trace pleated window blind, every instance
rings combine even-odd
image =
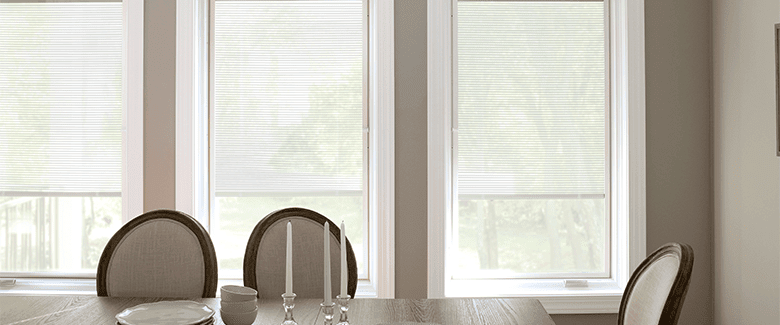
[[[604,5],[599,1],[459,1],[457,27],[457,169],[458,194],[460,198],[512,198],[589,196],[603,198],[605,193],[606,150],[605,63]]]
[[[363,87],[363,36],[362,1],[357,0],[269,1],[217,1],[215,11],[215,196],[320,195],[361,195],[363,174]]]
[[[122,1],[107,2],[8,2],[0,1],[0,196],[35,196],[39,193],[48,193],[52,196],[77,193],[92,193],[84,195],[121,196],[122,141]]]

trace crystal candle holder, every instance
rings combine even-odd
[[[336,297],[339,305],[340,315],[339,323],[338,321],[337,325],[349,325],[348,317],[347,314],[349,307],[349,301],[351,297],[350,295],[340,295]]]
[[[323,302],[321,305],[323,311],[324,317],[324,324],[327,325],[332,325],[334,310],[335,303],[333,302],[328,303]]]
[[[285,317],[281,325],[298,325],[298,323],[294,320],[293,315],[293,309],[295,305],[294,301],[296,294],[292,293],[288,295],[286,294],[282,294],[283,299],[284,303],[283,304],[285,312]]]

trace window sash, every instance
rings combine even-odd
[[[124,156],[127,142],[127,133],[135,133],[136,129],[127,128],[127,120],[125,87],[132,87],[126,78],[126,43],[129,29],[123,20],[128,17],[127,6],[120,1],[14,1],[0,0],[0,10],[12,16],[0,19],[0,26],[4,21],[12,31],[0,32],[0,56],[7,56],[0,63],[0,88],[23,94],[15,98],[37,106],[38,110],[8,108],[14,105],[4,104],[5,112],[28,122],[0,128],[13,139],[2,143],[32,143],[46,153],[45,157],[33,157],[29,151],[10,155],[26,164],[0,170],[0,196],[17,198],[2,204],[5,215],[15,227],[35,224],[35,230],[21,237],[22,244],[32,242],[28,258],[40,261],[40,245],[54,245],[68,230],[57,230],[56,224],[62,223],[62,206],[64,201],[69,207],[80,198],[86,199],[87,209],[94,199],[122,197],[121,207],[114,207],[110,213],[111,225],[126,219],[125,209],[129,209]],[[58,256],[53,256],[53,271],[0,272],[0,276],[29,277],[94,277],[94,272],[84,271],[83,267],[59,266]],[[29,64],[18,64],[17,68],[34,67],[36,62],[47,69],[36,69],[39,73],[16,74],[17,81],[2,86],[2,79],[10,76],[7,57],[14,57],[18,60],[27,60]],[[40,17],[46,29],[37,31],[20,21],[26,17]],[[21,217],[16,212],[31,202],[38,202]],[[18,138],[32,129],[39,130],[27,138]],[[43,123],[34,124],[29,120],[45,116]],[[14,10],[31,10],[30,15],[16,14]],[[54,55],[47,56],[41,45]],[[91,28],[90,24],[99,24],[101,28]],[[34,175],[44,171],[46,175],[39,177]],[[18,83],[25,85],[25,89],[18,88]],[[6,115],[2,120],[13,120]],[[18,247],[12,242],[10,248]]]
[[[609,178],[609,109],[606,103],[606,50],[608,43],[605,9],[591,11],[592,16],[582,17],[589,22],[586,27],[572,18],[534,16],[535,11],[543,12],[550,6],[577,6],[577,1],[568,1],[559,5],[545,1],[523,4],[527,9],[522,14],[534,24],[517,23],[523,19],[501,20],[518,1],[491,2],[492,8],[481,6],[473,1],[453,1],[453,44],[452,176],[452,247],[459,247],[459,202],[478,200],[539,200],[604,199],[604,212],[609,220],[608,198]],[[487,25],[496,28],[508,28],[501,22],[513,24],[508,33],[514,33],[515,37],[525,37],[524,31],[550,34],[537,40],[530,35],[522,47],[506,48],[507,43],[490,43],[491,38],[472,30],[464,34],[458,21],[468,17],[461,17],[459,2],[465,2],[474,12],[474,17],[495,16],[500,20],[492,19]],[[495,275],[488,271],[457,275],[458,279],[497,279],[608,278],[610,274],[610,234],[608,220],[604,234],[604,272],[583,272],[569,271],[520,273]],[[581,70],[582,75],[572,74],[571,70],[578,71],[571,59],[554,61],[556,57],[567,57],[558,52],[560,48],[587,54],[589,65],[602,65],[602,90],[596,91],[585,89],[590,95],[588,101],[566,99],[555,97],[558,93],[580,93],[577,88],[588,82],[583,77],[594,75]],[[534,128],[552,122],[553,131],[546,138],[539,138],[539,144],[512,141],[496,146],[499,155],[484,152],[486,146],[507,136],[535,139],[538,133]],[[559,28],[572,34],[584,27],[601,32],[592,41],[603,41],[603,47],[588,46],[579,36],[574,42],[565,36],[557,37]],[[535,89],[530,102],[523,99],[523,91],[506,94],[497,101],[482,96],[483,91],[472,91],[474,87],[489,91],[514,89],[519,86]],[[473,118],[484,119],[486,113],[510,114],[490,120],[490,129],[479,132]],[[496,69],[502,60],[527,62],[522,72],[509,69]],[[581,136],[592,134],[587,143],[601,144],[601,149],[582,151]],[[499,130],[518,118],[537,122],[526,122],[502,134],[491,130]],[[593,116],[573,114],[570,108],[584,105],[592,107],[582,112]],[[561,144],[565,147],[562,153],[538,149]],[[463,55],[458,45],[463,42],[469,45],[469,57],[458,58]],[[566,135],[560,133],[578,128],[583,122],[589,125],[587,129]],[[550,157],[560,167],[571,171],[562,173],[557,169],[550,167]],[[466,85],[461,85],[466,75],[479,78]],[[574,10],[559,9],[556,16],[571,14]],[[530,174],[512,174],[518,169],[530,169]],[[498,80],[482,80],[486,74],[497,76]],[[466,168],[460,158],[470,159],[472,165]],[[464,143],[484,144],[473,148],[463,147]],[[485,143],[492,133],[502,136]],[[474,55],[492,57],[487,60],[476,60]],[[527,51],[527,45],[537,46],[538,51]],[[458,116],[465,107],[469,107],[468,115]],[[581,160],[583,151],[586,155],[600,155]],[[556,121],[566,126],[556,130]],[[579,146],[566,146],[579,141]],[[500,78],[509,78],[502,83]],[[486,165],[480,168],[479,161]],[[565,43],[555,42],[567,39]],[[565,76],[562,83],[559,76]]]
[[[453,86],[452,23],[454,2],[450,0],[428,0],[428,48],[427,52],[428,84],[428,115],[441,118],[428,118],[428,297],[469,297],[506,295],[538,298],[550,313],[617,313],[621,296],[631,272],[646,257],[645,118],[644,1],[608,0],[609,33],[610,121],[611,130],[609,207],[613,217],[610,224],[612,257],[611,268],[615,271],[608,280],[594,281],[588,280],[588,288],[568,289],[561,280],[524,280],[466,281],[457,284],[447,280],[445,250],[450,245],[452,204],[452,102]]]
[[[357,145],[352,149],[360,150],[347,153],[362,160],[362,171],[358,173],[346,171],[333,176],[310,171],[306,173],[296,169],[280,172],[270,168],[244,168],[245,173],[234,174],[227,179],[218,175],[229,175],[229,173],[219,161],[227,161],[225,154],[220,155],[218,142],[215,146],[217,152],[211,152],[217,157],[212,162],[213,177],[219,178],[212,180],[211,200],[227,197],[256,198],[273,198],[298,196],[337,197],[362,197],[363,207],[363,259],[365,266],[360,269],[360,279],[368,279],[370,274],[369,245],[368,166],[368,130],[367,81],[368,76],[366,60],[367,56],[367,20],[364,14],[355,23],[363,25],[356,30],[363,43],[350,51],[358,49],[363,52],[357,56],[362,62],[360,68],[363,72],[359,76],[362,80],[362,91],[356,92],[357,97],[350,100],[356,104],[362,106],[362,116],[353,116],[349,119],[358,126],[350,132]],[[366,11],[367,1],[294,1],[294,3],[305,5],[315,5],[319,2],[330,6],[347,3],[358,3],[362,11]],[[289,103],[300,103],[306,99],[281,95]],[[280,6],[289,1],[254,1],[265,2],[268,7]],[[286,84],[290,90],[298,83],[305,80],[291,79]],[[211,117],[212,129],[217,121],[212,110]],[[325,39],[326,43],[343,42],[343,40]],[[253,161],[270,160],[268,156],[261,158],[253,159]],[[300,23],[294,28],[306,28],[306,24]],[[215,1],[213,5],[217,6],[228,1]],[[245,4],[251,1],[237,1],[233,4]],[[339,216],[328,215],[335,221]],[[213,215],[215,206],[212,202],[211,212]],[[219,142],[218,136],[210,140]],[[212,97],[219,101],[219,94]],[[339,157],[331,157],[332,160],[338,161]],[[321,40],[311,40],[315,44]],[[217,106],[212,99],[212,107]],[[295,121],[296,116],[288,117]],[[310,157],[297,157],[304,160]],[[240,159],[231,159],[230,163]],[[212,86],[216,90],[220,86]],[[262,128],[258,128],[258,132],[262,132]],[[211,78],[218,80],[219,76]],[[255,151],[260,152],[260,146]],[[212,223],[216,219],[210,218]],[[266,115],[266,119],[271,117]]]

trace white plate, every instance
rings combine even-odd
[[[185,300],[183,301],[165,301],[141,304],[127,309],[116,315],[118,322],[123,325],[194,325],[203,323],[212,318],[215,312],[205,304]]]
[[[196,325],[213,325],[215,321],[215,320],[213,317],[201,323],[195,324]],[[126,325],[128,324],[123,324],[117,321],[116,324],[117,325]]]
[[[440,324],[432,323],[428,323],[410,322],[393,322],[391,323],[386,323],[376,324],[379,325],[438,325]]]

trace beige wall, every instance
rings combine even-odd
[[[774,24],[779,21],[780,6],[777,0],[715,0],[713,6],[713,96],[714,134],[713,138],[714,176],[714,307],[716,324],[780,324],[778,308],[780,302],[779,223],[780,176],[776,146],[776,115],[774,63]]]
[[[711,0],[645,0],[646,50],[647,196],[647,247],[648,253],[667,242],[674,241],[686,242],[693,247],[695,256],[694,267],[690,286],[679,322],[681,324],[713,324],[712,293],[712,243],[711,92],[710,88],[711,58]]]
[[[647,108],[647,245],[650,250],[668,241],[683,241],[692,245],[696,252],[694,275],[680,324],[712,324],[711,258],[712,254],[712,193],[710,88],[711,50],[710,42],[711,5],[709,0],[646,0]],[[400,298],[426,297],[427,265],[427,193],[426,18],[426,2],[422,0],[395,0],[395,8],[396,196],[396,296]],[[173,78],[175,71],[171,57],[176,49],[173,44],[175,0],[147,1],[145,30],[145,136],[170,140],[159,143],[145,143],[145,209],[174,206],[173,154],[174,132]],[[770,237],[758,237],[748,232],[751,244],[770,238],[771,268],[775,280],[778,274],[777,165],[773,159],[772,185],[749,191],[774,204],[774,211],[762,211],[761,220],[750,220],[750,228],[737,230],[753,230]],[[557,324],[615,324],[615,314],[607,315],[553,315]],[[771,298],[777,319],[777,280],[774,281],[774,293],[759,296]],[[743,117],[751,120],[762,119],[768,124],[773,119],[763,115]],[[768,107],[763,100],[751,102],[748,108]],[[767,229],[761,221],[769,215],[774,218]],[[753,174],[763,173],[764,165],[750,163],[757,169]],[[754,260],[747,269],[761,269],[759,263]],[[752,249],[758,245],[744,245],[739,248]],[[728,100],[743,99],[735,93]],[[729,163],[740,158],[734,152]],[[729,70],[738,75],[737,66]],[[727,263],[740,262],[735,257]],[[731,237],[720,235],[719,240]],[[755,203],[758,198],[747,200]]]
[[[395,193],[396,238],[395,293],[398,298],[427,298],[427,96],[427,42],[426,1],[418,0],[395,0],[394,22],[395,44],[395,164],[396,168]]]
[[[176,0],[144,0],[144,162],[144,211],[165,208],[174,210],[175,204],[175,69],[176,29]]]

